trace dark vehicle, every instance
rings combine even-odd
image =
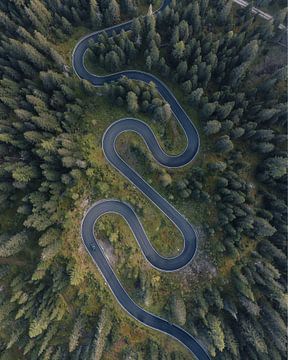
[[[92,251],[96,251],[97,248],[95,244],[91,244],[91,249]]]

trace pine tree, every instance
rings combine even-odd
[[[179,40],[183,40],[185,43],[188,39],[189,35],[189,26],[187,22],[188,21],[182,20],[179,24]]]
[[[96,28],[100,28],[102,25],[102,15],[101,15],[97,1],[98,0],[90,0],[90,16],[92,25],[96,27]]]
[[[119,5],[116,0],[112,0],[110,1],[109,1],[107,9],[105,9],[104,13],[105,21],[107,25],[112,25],[118,23],[120,20],[120,9]]]
[[[74,351],[79,345],[79,338],[80,338],[83,331],[84,323],[82,316],[80,315],[75,321],[72,331],[69,338],[69,351],[70,353]]]
[[[162,119],[164,122],[168,122],[170,119],[172,115],[172,111],[170,106],[167,102],[162,108]]]
[[[138,110],[138,100],[137,96],[134,92],[130,91],[129,91],[127,95],[127,97],[128,111],[132,113],[136,113]]]
[[[207,318],[208,323],[209,333],[211,337],[216,348],[221,352],[224,350],[225,346],[224,338],[225,336],[222,329],[221,325],[221,321],[215,316],[211,314],[209,314]]]
[[[132,30],[133,38],[136,42],[136,45],[140,45],[141,44],[137,44],[137,39],[141,38],[142,32],[142,27],[139,18],[134,18],[132,22]]]
[[[23,164],[24,163],[19,163],[14,165],[16,166],[12,172],[12,176],[13,178],[16,182],[26,184],[32,180],[38,177],[38,173],[35,168],[35,167]]]
[[[154,40],[152,40],[150,45],[150,49],[149,53],[151,58],[151,61],[153,66],[157,64],[158,64],[159,58],[159,51]]]
[[[216,150],[220,152],[227,152],[231,151],[234,147],[233,143],[230,139],[228,135],[223,135],[223,136],[219,138],[219,139],[216,143]]]
[[[207,135],[215,134],[219,132],[221,128],[221,123],[219,121],[215,120],[210,120],[212,121],[208,121],[204,130]]]
[[[256,234],[258,236],[270,237],[271,236],[275,233],[276,229],[266,220],[262,218],[258,217],[256,218],[255,218],[253,226]]]
[[[172,179],[170,175],[171,174],[166,173],[168,172],[164,172],[160,175],[159,179],[163,187],[167,187],[168,186],[172,183]]]
[[[172,320],[181,325],[184,325],[186,322],[186,307],[184,302],[181,296],[173,296],[171,300],[171,305]]]
[[[192,105],[198,105],[203,95],[204,91],[202,88],[197,88],[197,89],[193,91],[189,97],[190,103],[191,101]]]
[[[192,24],[193,30],[194,33],[198,33],[200,30],[201,24],[200,11],[198,2],[193,2],[190,16],[190,20]]]
[[[49,344],[56,334],[58,330],[58,326],[54,324],[50,324],[48,330],[47,330],[43,339],[39,350],[38,355],[39,356],[46,350]]]
[[[239,358],[240,354],[239,353],[239,345],[237,339],[232,330],[228,324],[227,323],[224,329],[225,339],[225,346],[228,350],[230,354],[236,358]]]
[[[264,171],[260,176],[260,179],[266,181],[264,180],[273,179],[279,179],[286,174],[287,174],[287,162],[285,158],[283,157],[272,157],[265,160],[263,165]]]
[[[252,40],[241,50],[240,55],[242,61],[245,62],[249,61],[253,61],[256,56],[258,52],[259,47],[258,42],[257,40]]]
[[[233,108],[235,103],[233,102],[228,102],[223,105],[219,106],[219,108],[217,110],[217,114],[220,120],[223,120],[227,118],[231,112]]]
[[[100,360],[102,356],[104,349],[107,336],[111,330],[112,324],[112,320],[110,314],[109,316],[109,311],[107,308],[103,308],[101,312],[100,317],[98,324],[98,328],[95,334],[95,336],[92,345],[91,360]]]
[[[3,257],[8,257],[14,255],[22,250],[24,246],[28,240],[28,236],[26,232],[24,231],[23,231],[11,237],[2,235],[2,238],[0,242],[0,256]]]
[[[185,49],[185,45],[183,41],[181,41],[177,42],[174,46],[174,48],[172,52],[173,55],[176,60],[181,60],[184,56]]]
[[[151,341],[150,340],[148,347],[147,355],[150,360],[158,360],[159,358],[159,350],[158,346],[155,342]]]
[[[106,68],[110,71],[114,72],[118,70],[119,70],[120,66],[120,59],[118,55],[115,51],[111,51],[107,53],[105,57],[105,62]]]
[[[267,354],[268,350],[267,351],[267,346],[262,336],[257,331],[251,322],[247,320],[243,320],[241,323],[243,337],[245,338],[247,342],[251,344],[256,349],[257,353],[263,354]]]
[[[49,324],[49,317],[48,312],[46,309],[42,311],[42,313],[31,322],[29,328],[29,334],[30,338],[33,338],[39,335],[44,332],[47,328]]]
[[[208,119],[213,115],[215,111],[217,106],[217,102],[213,102],[215,103],[208,103],[204,104],[203,108],[201,110],[201,115],[205,118],[203,119]]]
[[[181,61],[178,65],[176,70],[178,75],[182,78],[186,76],[188,68],[187,62],[185,61]]]

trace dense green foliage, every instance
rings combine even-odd
[[[285,316],[286,256],[286,190],[287,182],[285,69],[280,60],[271,64],[269,47],[282,36],[278,29],[280,18],[273,23],[260,20],[252,16],[249,9],[232,8],[232,2],[224,0],[175,1],[156,17],[146,16],[133,20],[133,30],[110,39],[103,35],[96,44],[91,43],[91,59],[104,71],[113,71],[136,66],[170,80],[186,110],[199,113],[197,122],[202,142],[199,163],[178,172],[159,169],[143,146],[132,136],[131,145],[120,149],[128,161],[137,160],[137,170],[149,178],[155,187],[180,209],[185,206],[199,214],[202,246],[206,261],[216,269],[214,274],[182,275],[163,275],[146,267],[134,243],[125,240],[125,226],[117,219],[101,219],[97,231],[112,249],[120,277],[138,302],[183,326],[206,345],[211,355],[218,359],[285,359]],[[165,139],[171,135],[171,143],[183,142],[168,105],[159,96],[153,84],[147,85],[124,79],[104,87],[102,93],[73,75],[62,45],[84,25],[87,33],[92,29],[103,28],[139,13],[138,2],[131,0],[64,0],[0,1],[0,196],[1,200],[0,231],[0,359],[185,359],[189,357],[174,344],[166,347],[162,337],[142,329],[122,314],[82,246],[79,232],[82,213],[93,200],[118,194],[134,205],[139,215],[145,217],[145,203],[107,167],[101,155],[101,137],[109,122],[117,119],[118,111],[148,120],[157,131],[162,142],[171,150]],[[177,241],[177,237],[157,212],[155,218],[164,234],[151,237],[156,243]],[[151,218],[147,234],[156,232]],[[197,217],[187,213],[193,224]],[[112,110],[112,118],[103,119]],[[94,114],[102,108],[105,114]],[[99,103],[99,109],[90,106]],[[195,262],[201,265],[202,257]]]

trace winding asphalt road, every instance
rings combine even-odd
[[[74,70],[79,77],[87,80],[95,86],[102,86],[106,82],[115,81],[124,76],[134,80],[140,80],[146,83],[154,82],[161,96],[170,106],[175,117],[182,127],[187,139],[187,147],[179,156],[169,156],[163,151],[149,126],[142,121],[132,118],[121,119],[113,123],[106,131],[103,137],[102,147],[107,161],[119,171],[165,214],[183,234],[184,244],[181,254],[172,258],[162,257],[152,246],[133,208],[128,204],[115,199],[97,201],[86,213],[82,221],[81,234],[85,247],[102,274],[111,290],[119,303],[130,315],[145,325],[169,335],[177,340],[193,353],[198,360],[210,360],[209,355],[204,346],[182,328],[150,313],[137,305],[130,297],[122,286],[115,273],[109,263],[94,235],[94,225],[103,214],[110,213],[117,213],[125,219],[134,235],[144,256],[152,266],[162,271],[175,271],[184,267],[192,260],[197,248],[197,236],[191,224],[170,204],[135,172],[118,154],[115,147],[116,138],[124,131],[134,131],[141,135],[155,159],[162,165],[169,168],[175,168],[183,166],[192,161],[197,154],[199,147],[199,137],[196,129],[188,116],[169,89],[156,77],[148,73],[134,70],[120,72],[105,76],[99,76],[92,74],[85,68],[84,59],[90,40],[97,41],[98,36],[104,31],[110,36],[115,32],[131,30],[132,20],[124,23],[93,33],[81,39],[74,48],[72,61]],[[271,16],[253,7],[252,11],[267,20],[274,20]],[[164,0],[160,8],[156,13],[163,10],[172,0]],[[233,0],[244,8],[248,3],[243,0]]]
[[[197,237],[192,225],[169,203],[158,193],[136,172],[120,157],[115,148],[116,139],[122,132],[133,131],[141,135],[155,159],[163,166],[170,168],[182,167],[192,161],[198,152],[200,142],[197,130],[186,113],[167,86],[156,77],[151,74],[134,70],[120,72],[105,76],[99,76],[91,73],[85,68],[84,61],[85,54],[89,47],[89,40],[97,41],[98,36],[104,31],[110,36],[123,30],[128,32],[131,28],[132,20],[88,35],[80,40],[74,49],[72,58],[74,70],[79,77],[87,80],[95,86],[102,86],[106,82],[115,81],[124,76],[134,80],[140,80],[146,83],[154,82],[161,96],[169,104],[174,115],[182,127],[187,139],[186,149],[179,156],[169,156],[163,151],[149,126],[142,121],[132,118],[121,119],[115,122],[108,128],[103,136],[102,147],[107,161],[132,183],[168,217],[182,233],[184,241],[183,249],[180,255],[172,258],[162,257],[152,246],[133,208],[128,204],[114,199],[97,201],[86,213],[82,221],[81,232],[84,245],[105,279],[120,305],[133,317],[145,325],[169,335],[176,339],[189,349],[199,360],[210,360],[208,353],[203,345],[183,329],[159,317],[152,314],[140,307],[132,300],[123,287],[115,274],[94,235],[94,225],[103,214],[110,213],[117,213],[125,219],[134,235],[144,256],[151,265],[161,271],[176,271],[186,266],[192,260],[197,248]],[[163,10],[172,0],[164,0],[160,8],[156,13]],[[244,8],[248,4],[242,0],[233,0]],[[267,14],[257,11],[259,15],[268,20],[272,20]]]
[[[84,61],[85,54],[89,47],[89,40],[97,41],[98,36],[104,31],[110,36],[123,30],[128,32],[131,28],[132,20],[88,35],[80,40],[74,48],[72,59],[74,71],[81,78],[87,80],[95,86],[102,86],[106,82],[113,82],[124,76],[134,80],[140,80],[146,83],[154,82],[161,96],[169,104],[174,115],[182,127],[187,139],[186,149],[179,156],[169,156],[163,151],[149,126],[142,121],[132,118],[121,119],[115,122],[108,128],[103,136],[102,147],[107,161],[132,183],[171,220],[183,235],[184,245],[181,254],[175,257],[166,258],[161,256],[152,246],[133,208],[128,204],[114,199],[97,201],[86,213],[82,221],[81,230],[82,239],[88,252],[99,269],[120,305],[133,317],[145,325],[169,335],[177,340],[193,353],[198,360],[210,360],[209,355],[204,346],[190,334],[178,326],[150,313],[139,306],[134,302],[122,286],[94,235],[94,225],[103,214],[110,213],[116,213],[122,216],[126,221],[134,235],[144,256],[151,265],[160,271],[176,271],[186,266],[192,260],[197,248],[197,237],[192,225],[169,203],[158,193],[136,172],[120,157],[115,148],[116,139],[122,132],[133,131],[141,135],[155,159],[163,166],[170,168],[182,167],[192,161],[198,152],[200,142],[197,130],[186,113],[167,86],[156,77],[151,74],[135,70],[119,72],[105,76],[99,76],[91,73],[85,68]],[[274,20],[271,16],[253,7],[253,12],[268,20]],[[172,0],[164,0],[160,8],[156,13],[163,10]],[[243,0],[233,0],[244,8],[248,3]]]
[[[134,80],[140,80],[146,83],[154,82],[160,94],[169,105],[175,117],[180,122],[187,139],[187,145],[183,153],[177,156],[169,156],[163,151],[150,127],[142,121],[132,118],[121,119],[115,122],[106,130],[102,140],[102,147],[107,161],[119,171],[162,211],[175,225],[183,235],[184,245],[181,254],[172,258],[162,257],[152,246],[134,210],[129,204],[114,199],[98,201],[86,213],[82,221],[81,230],[82,239],[87,250],[104,277],[107,283],[120,305],[133,317],[145,325],[169,335],[180,342],[200,360],[210,360],[208,353],[202,344],[182,328],[146,311],[135,303],[124,289],[108,261],[94,234],[94,226],[99,217],[107,213],[117,213],[125,219],[134,235],[147,261],[154,267],[162,271],[175,271],[184,267],[192,260],[197,248],[197,239],[195,231],[190,223],[168,202],[157,192],[122,159],[116,151],[115,144],[117,138],[123,131],[133,131],[142,136],[153,156],[163,166],[173,168],[184,166],[194,159],[199,149],[199,137],[196,129],[188,116],[169,89],[156,77],[150,74],[139,71],[125,71],[105,76],[99,76],[91,73],[85,68],[84,59],[90,40],[97,41],[98,37],[104,30],[100,30],[81,39],[74,48],[72,60],[74,70],[79,77],[87,80],[95,86],[102,86],[106,82],[115,81],[124,76]],[[132,21],[127,22],[105,29],[106,33],[110,36],[123,30],[127,31],[131,29]],[[171,0],[164,0],[158,12],[169,4]]]

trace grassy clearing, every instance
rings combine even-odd
[[[153,245],[162,255],[169,256],[174,256],[182,247],[183,242],[182,237],[171,222],[120,174],[107,163],[102,152],[102,137],[104,132],[111,123],[123,117],[130,116],[124,108],[114,106],[103,96],[96,96],[87,103],[87,109],[82,126],[85,132],[81,139],[81,148],[87,160],[96,167],[101,169],[105,178],[103,182],[108,184],[105,194],[105,197],[122,199],[135,205],[140,206],[143,211],[139,216],[150,239]],[[195,206],[187,203],[169,198],[169,189],[165,189],[159,185],[159,171],[161,168],[158,164],[156,170],[152,171],[149,167],[146,159],[151,157],[142,138],[134,133],[125,133],[120,136],[117,144],[121,154],[127,162],[147,180],[154,187],[165,197],[169,199],[179,210],[183,211],[184,215],[194,223],[196,218],[197,223],[201,221],[201,217],[205,211],[205,207],[195,204]],[[183,150],[184,136],[177,136],[176,147],[173,143],[171,134],[171,139],[164,141],[165,135],[163,137],[163,125],[158,123],[152,122],[148,117],[143,114],[137,114],[137,117],[146,122],[152,127],[165,150],[172,149],[169,153],[178,154]],[[203,154],[201,150],[197,160],[190,165],[181,169],[170,171],[175,181],[188,174],[192,166],[203,161]],[[132,153],[129,144],[134,144],[139,147],[145,156],[136,156]],[[156,168],[155,160],[151,160],[151,161]]]
[[[120,174],[107,163],[102,152],[101,143],[103,133],[109,125],[117,119],[129,116],[124,108],[112,107],[105,97],[95,97],[95,102],[90,103],[90,108],[87,109],[87,116],[85,116],[85,124],[81,125],[86,128],[87,132],[81,139],[81,148],[87,160],[92,164],[103,172],[103,183],[108,184],[101,187],[105,190],[105,197],[121,199],[143,209],[139,215],[153,245],[162,255],[175,255],[175,249],[181,248],[182,238],[170,221],[137,190]],[[126,139],[126,135],[132,137],[136,134],[124,134],[120,140],[126,145],[130,139]],[[144,164],[136,165],[136,170],[141,170]],[[99,111],[92,111],[91,107],[99,109]],[[145,146],[142,139],[143,148]]]
[[[57,51],[62,55],[67,64],[71,66],[72,64],[71,62],[73,50],[78,41],[85,35],[92,31],[90,30],[92,29],[86,29],[88,28],[82,26],[80,27],[75,28],[73,34],[64,42],[55,44],[54,46]]]

